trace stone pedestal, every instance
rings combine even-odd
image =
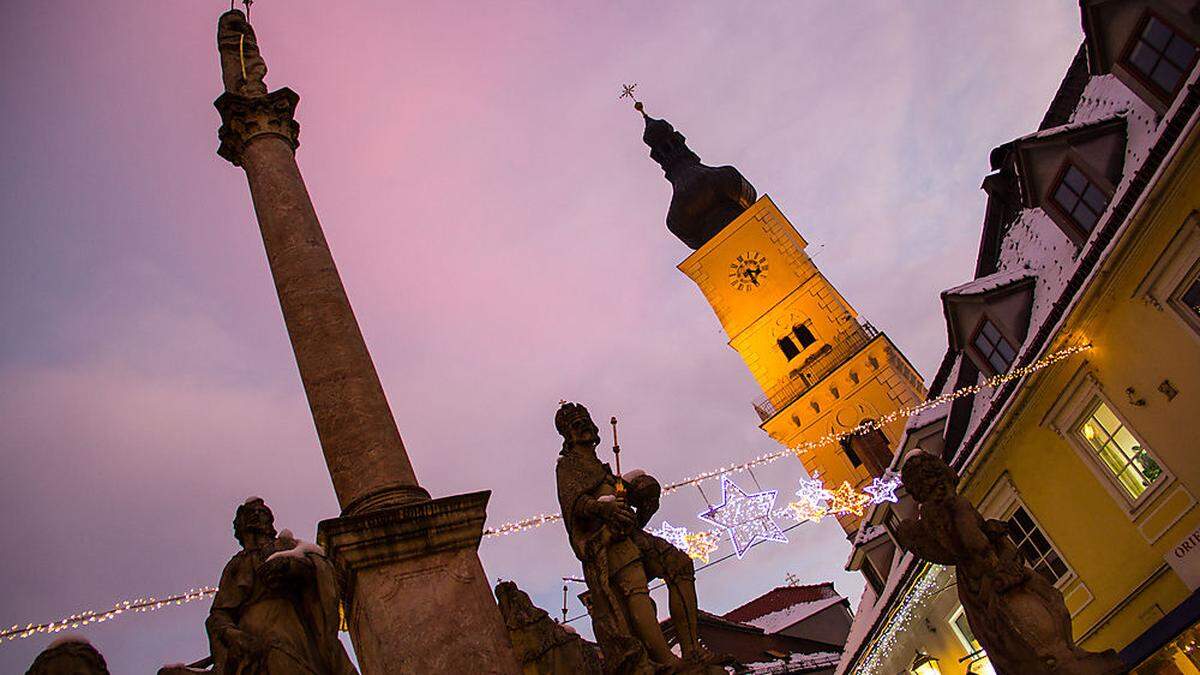
[[[356,655],[364,673],[493,673],[514,674],[519,672],[500,613],[493,599],[489,583],[476,552],[482,536],[489,491],[442,498],[323,521],[318,526],[318,540],[345,575],[346,614]]]

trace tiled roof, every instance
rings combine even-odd
[[[812,585],[778,587],[723,615],[725,619],[741,623],[746,623],[769,614],[780,611],[799,604],[810,603],[830,598],[840,597],[831,581]]]

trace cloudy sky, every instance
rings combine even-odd
[[[253,15],[272,85],[301,93],[299,161],[421,481],[435,496],[491,488],[490,524],[557,509],[552,468],[559,443],[551,420],[560,397],[586,402],[597,418],[621,417],[623,461],[669,480],[773,449],[750,406],[756,387],[700,293],[674,266],[689,252],[663,226],[671,190],[640,141],[641,121],[618,96],[621,82],[636,81],[649,112],[673,122],[705,162],[736,165],[761,193],[770,195],[807,238],[819,265],[863,315],[889,334],[928,379],[946,344],[936,292],[970,278],[982,214],[981,180],[990,148],[1035,128],[1081,38],[1076,2],[657,2],[349,3],[259,0]],[[44,621],[132,596],[163,595],[214,582],[236,546],[229,529],[234,507],[248,494],[264,495],[282,525],[308,540],[336,507],[274,295],[244,177],[215,154],[220,82],[214,35],[222,1],[44,0],[2,3],[0,107],[0,462],[0,626]],[[700,574],[701,606],[721,613],[796,575],[808,582],[830,580],[857,601],[862,582],[841,570],[849,551],[833,521],[794,530],[790,545],[769,544]],[[205,601],[87,628],[115,673],[138,673],[205,654]],[[489,577],[513,578],[552,614],[561,604],[561,576],[579,573],[560,525],[484,543],[480,551]],[[23,672],[48,637],[0,644],[0,672]],[[701,494],[686,490],[664,500],[664,516],[698,528]],[[801,472],[790,460],[756,473],[763,487],[790,491]]]

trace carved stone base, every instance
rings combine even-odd
[[[344,577],[346,614],[354,647],[363,675],[387,675],[405,673],[492,673],[514,675],[519,671],[505,627],[477,553],[490,492],[486,491],[432,500],[321,521],[317,538]]]

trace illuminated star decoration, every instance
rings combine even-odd
[[[856,491],[846,480],[839,487],[830,493],[829,511],[842,515],[846,515],[852,513],[857,516],[862,516],[868,503],[872,500],[868,495]]]
[[[689,550],[687,541],[688,531],[686,527],[674,527],[664,520],[661,528],[651,530],[650,533],[665,540],[677,548],[685,551]]]
[[[825,488],[823,481],[817,475],[810,479],[799,478],[800,489],[794,493],[802,501],[807,501],[815,503],[829,499],[831,496],[831,492]]]
[[[808,499],[801,499],[789,503],[783,513],[799,522],[809,521],[814,522],[819,522],[824,516],[828,514],[829,509],[826,505],[812,501]]]
[[[874,478],[871,485],[863,488],[863,492],[870,495],[871,503],[876,505],[885,502],[897,503],[899,501],[894,491],[900,486],[900,479],[893,475],[885,475],[885,478]]]
[[[703,532],[690,533],[685,535],[686,545],[686,550],[690,558],[708,564],[710,556],[718,547],[717,541],[717,535],[713,532],[705,531]]]
[[[787,543],[787,538],[772,517],[772,512],[778,493],[774,490],[748,494],[730,480],[727,476],[722,476],[722,502],[697,516],[701,519],[723,528],[728,532],[736,554],[739,560],[753,543],[759,540]]]

